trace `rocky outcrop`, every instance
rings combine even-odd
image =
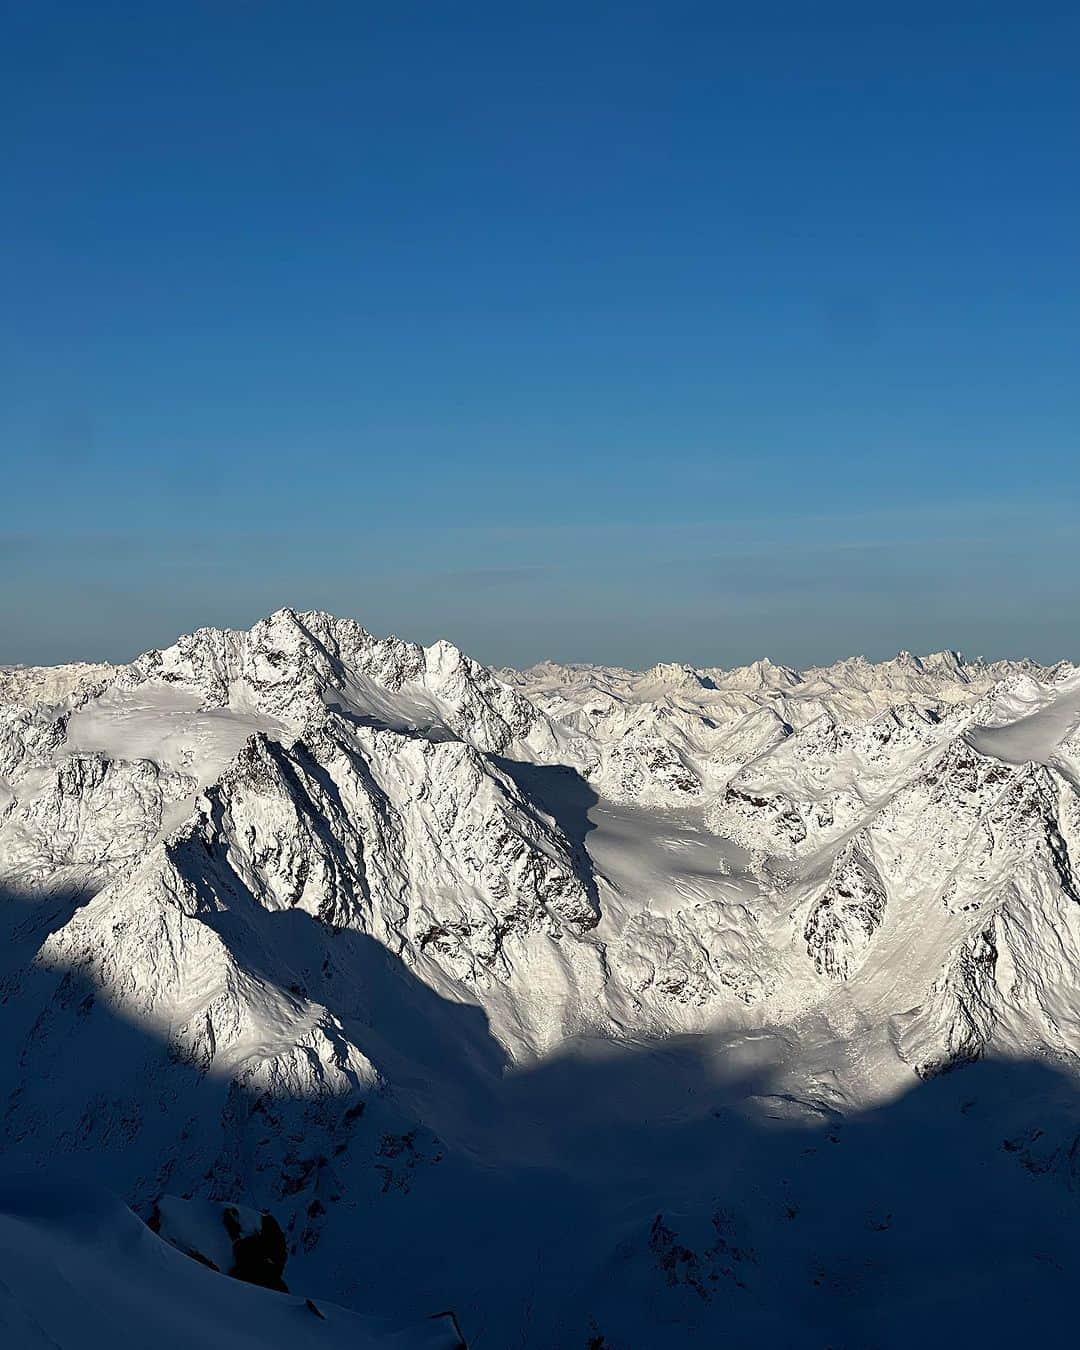
[[[242,1281],[282,1292],[289,1292],[283,1277],[289,1253],[285,1235],[273,1214],[253,1210],[243,1205],[185,1200],[166,1194],[157,1201],[147,1222],[150,1228],[173,1247],[210,1268]]]
[[[841,850],[834,861],[826,887],[807,917],[804,933],[808,952],[818,972],[834,980],[849,980],[859,967],[873,938],[885,915],[887,896],[883,881],[870,853],[868,839],[865,835],[853,840]]]

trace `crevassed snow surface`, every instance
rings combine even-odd
[[[145,1219],[166,1196],[273,1213],[287,1237],[289,1287],[401,1324],[452,1308],[470,1345],[640,1350],[700,1344],[905,1347],[1058,1335],[1071,1305],[1080,1187],[1080,882],[1080,676],[1072,666],[968,662],[954,652],[796,671],[764,661],[733,671],[662,664],[645,673],[585,665],[491,672],[444,642],[427,649],[325,615],[281,610],[245,633],[205,629],[121,668],[19,673],[0,689],[0,887],[8,930],[0,951],[0,1032],[13,1051],[0,1066],[3,1150],[31,1168],[56,1159],[109,1187]]]

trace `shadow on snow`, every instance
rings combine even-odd
[[[327,1007],[390,1083],[386,1091],[313,1101],[280,1101],[240,1089],[173,1054],[160,1034],[119,1017],[79,972],[36,968],[32,954],[86,897],[56,894],[48,898],[0,897],[10,925],[3,955],[4,1150],[43,1163],[62,1154],[146,1212],[160,1193],[201,1194],[272,1208],[286,1222],[294,1250],[288,1282],[368,1311],[405,1317],[454,1306],[473,1349],[646,1350],[669,1346],[909,1347],[1050,1341],[1072,1325],[1074,1273],[1080,1254],[1080,1091],[1074,1078],[1039,1061],[986,1061],[919,1085],[888,1106],[843,1118],[773,1094],[770,1067],[727,1069],[713,1042],[693,1036],[627,1047],[582,1044],[530,1070],[512,1073],[479,1008],[441,998],[384,947],[359,933],[333,932],[298,910],[275,915],[240,897],[235,913],[212,917],[227,942],[254,931],[243,952],[259,974]]]

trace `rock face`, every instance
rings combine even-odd
[[[827,887],[807,918],[804,934],[808,950],[818,972],[833,979],[846,980],[853,974],[885,915],[887,895],[880,874],[868,851],[866,839],[846,845],[834,862]]]
[[[288,1250],[285,1236],[273,1215],[234,1205],[215,1205],[209,1202],[187,1201],[165,1194],[156,1204],[148,1222],[149,1227],[173,1247],[212,1269],[248,1283],[283,1292],[288,1292],[284,1279]]]
[[[426,649],[325,615],[281,610],[246,632],[203,629],[126,666],[3,672],[0,708],[0,889],[9,930],[0,968],[0,1028],[13,1052],[2,1076],[4,1148],[20,1156],[89,1159],[144,1214],[210,1203],[276,1214],[291,1258],[346,1301],[371,1283],[326,1251],[355,1250],[366,1225],[403,1223],[389,1207],[441,1196],[440,1225],[513,1176],[566,1169],[565,1133],[585,1110],[617,1109],[624,1090],[571,1093],[562,1086],[577,1055],[620,1078],[605,1056],[658,1044],[666,1093],[690,1038],[720,1065],[770,1055],[769,1083],[747,1069],[744,1098],[828,1121],[983,1057],[1034,1055],[1072,1065],[1080,1053],[1080,748],[1080,675],[1072,667],[967,663],[954,652],[797,672],[765,661],[734,671],[661,664],[644,673],[575,666],[492,673],[444,642]],[[642,1252],[685,1289],[752,1286],[750,1248],[725,1219],[696,1255],[682,1238],[675,1205],[634,1215]],[[507,1311],[489,1343],[543,1344]],[[454,1288],[431,1274],[431,1312],[455,1302]],[[473,1231],[498,1271],[497,1238]]]

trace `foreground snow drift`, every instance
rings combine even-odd
[[[77,1182],[0,1173],[0,1342],[9,1350],[114,1350],[119,1345],[155,1346],[160,1350],[227,1350],[285,1350],[462,1350],[461,1342],[447,1317],[405,1330],[387,1327],[330,1304],[263,1290],[220,1276],[173,1250],[108,1192]]]

